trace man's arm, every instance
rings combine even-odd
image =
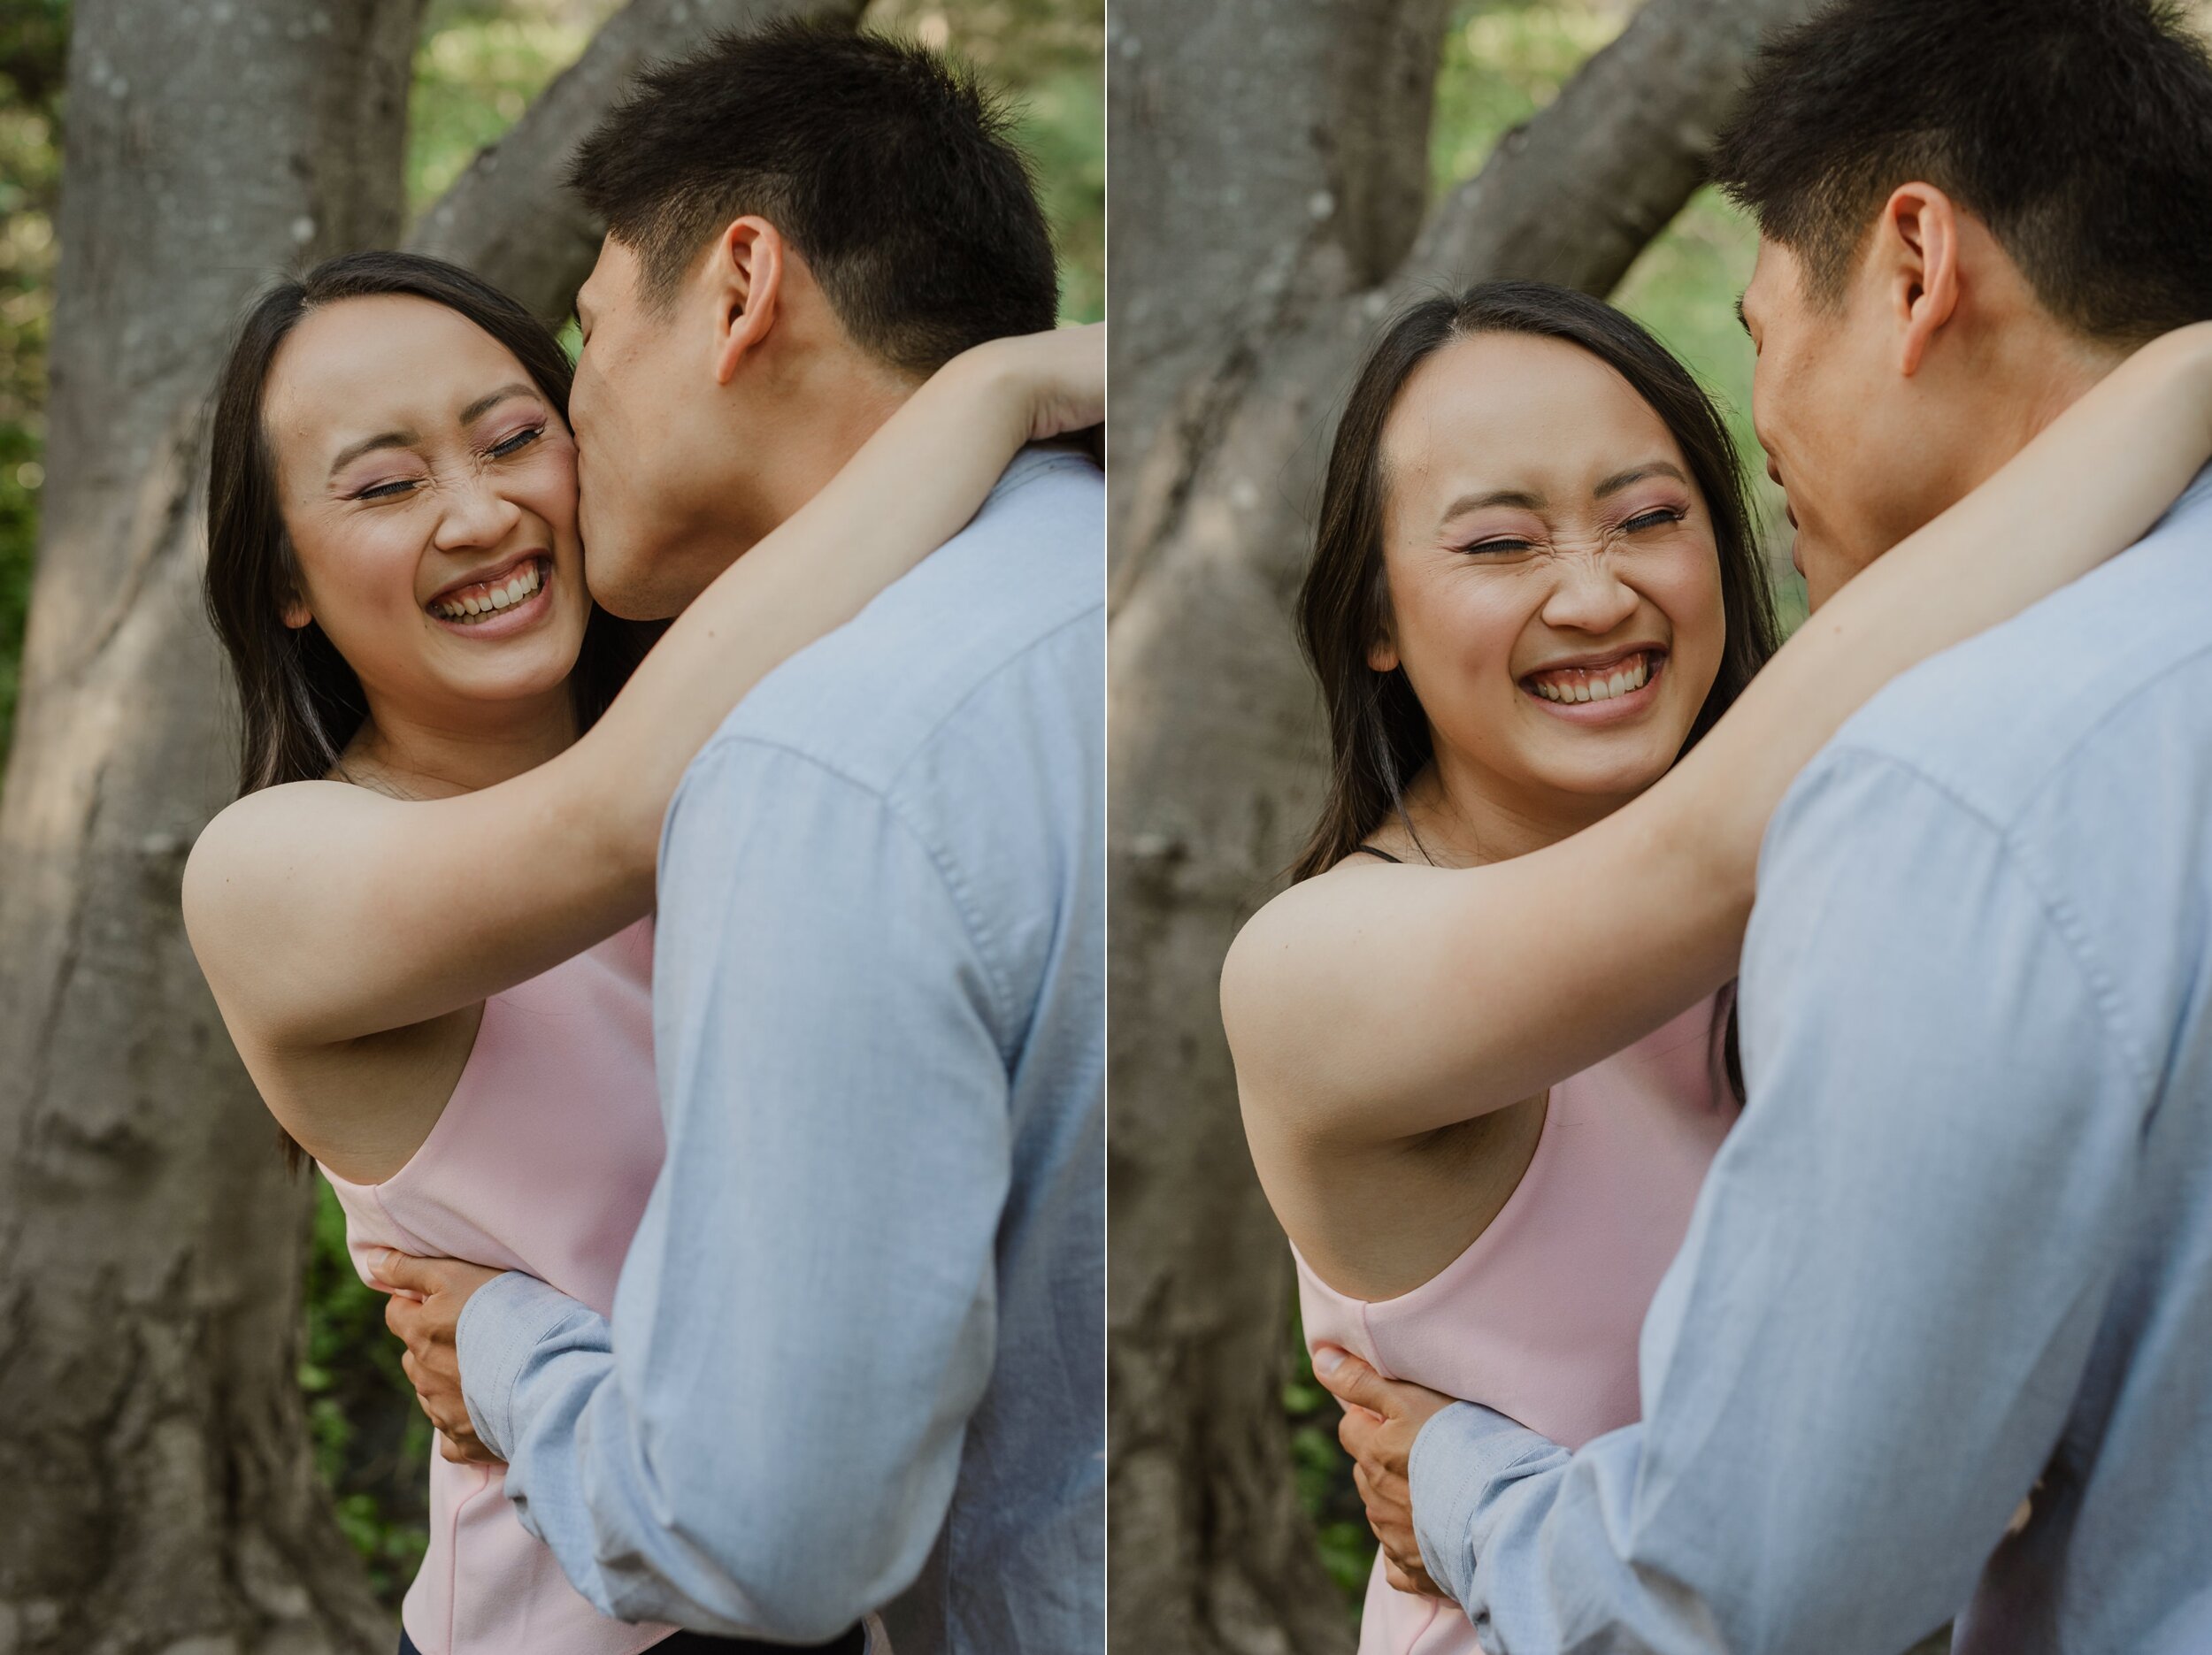
[[[2108,1293],[2152,1084],[2146,1059],[2115,1026],[2112,988],[2066,913],[1993,826],[1922,778],[1883,758],[1844,750],[1821,759],[1777,815],[1743,965],[1744,1042],[1753,1100],[1708,1176],[1686,1241],[1647,1318],[1640,1352],[1644,1421],[1568,1452],[1485,1409],[1454,1406],[1423,1426],[1410,1454],[1414,1520],[1426,1567],[1505,1651],[1797,1651],[1893,1655],[1955,1613],[2057,1443]]]
[[[475,1294],[459,1325],[462,1368],[479,1432],[511,1461],[506,1488],[588,1598],[619,1616],[804,1641],[829,1639],[918,1575],[949,1509],[964,1430],[994,1365],[995,1239],[1010,1177],[1006,1062],[995,1033],[1005,998],[940,866],[880,798],[803,758],[759,745],[725,742],[701,758],[672,808],[663,857],[655,1015],[668,1158],[624,1268],[611,1327],[537,1283],[506,1276]]]

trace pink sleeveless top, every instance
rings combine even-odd
[[[603,1314],[611,1314],[618,1272],[664,1155],[652,1060],[650,919],[487,1001],[476,1041],[449,1100],[422,1145],[400,1171],[377,1185],[354,1184],[324,1171],[347,1214],[349,1250],[365,1281],[365,1250],[380,1246],[527,1272]],[[434,1454],[430,1467],[430,1536],[427,1555],[402,1605],[404,1628],[426,1655],[632,1655],[670,1636],[672,1627],[625,1624],[601,1616],[569,1583],[550,1551],[524,1529],[503,1490],[503,1470],[455,1464]]]
[[[1709,999],[1628,1048],[1553,1087],[1537,1149],[1522,1180],[1484,1233],[1429,1282],[1390,1300],[1360,1301],[1334,1291],[1297,1259],[1305,1338],[1352,1351],[1386,1377],[1403,1379],[1493,1408],[1571,1448],[1639,1418],[1638,1346],[1644,1314],[1684,1237],[1703,1175],[1737,1113],[1722,1073],[1715,1001]],[[1364,1603],[1361,1655],[1477,1655],[1472,1626],[1455,1605],[1391,1589],[1379,1557]]]

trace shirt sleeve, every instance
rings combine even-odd
[[[1882,756],[1832,750],[1794,787],[1770,830],[1742,971],[1743,1039],[1752,1100],[1709,1174],[1686,1241],[1647,1316],[1640,1354],[1643,1421],[1569,1452],[1487,1411],[1459,1405],[1433,1417],[1414,1446],[1412,1498],[1425,1559],[1494,1647],[1513,1651],[1784,1651],[1893,1655],[1959,1611],[2021,1499],[2049,1468],[2108,1295],[2153,1083],[2121,1034],[2112,983],[2078,941],[2083,931],[2016,845],[1932,782]]]
[[[1006,995],[945,868],[883,798],[802,756],[763,744],[723,740],[695,763],[672,805],[662,853],[656,992],[657,1058],[668,1142],[666,1161],[626,1261],[611,1327],[537,1283],[503,1277],[471,1300],[458,1335],[471,1411],[507,1452],[507,1490],[583,1594],[605,1613],[802,1642],[828,1640],[918,1575],[950,1505],[965,1427],[992,1372],[995,1320],[995,1240],[1010,1181]]]

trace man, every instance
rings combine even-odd
[[[1343,1431],[1393,1562],[1460,1601],[1490,1649],[1897,1654],[1966,1605],[1955,1647],[1975,1655],[2154,1655],[2212,1648],[2212,476],[2201,476],[2153,534],[2095,575],[1901,679],[1853,721],[1798,780],[1768,831],[1740,984],[1749,1106],[1710,1170],[1685,1244],[1648,1314],[1640,1346],[1643,1421],[1568,1452],[1491,1412],[1383,1380],[1347,1355],[1323,1379],[1350,1405]],[[1797,556],[1815,602],[1975,487],[2144,339],[2212,312],[2212,65],[2171,11],[2140,0],[1843,0],[1763,53],[1716,172],[1763,232],[1743,316],[1759,352],[1754,418],[1798,527]]]
[[[1102,488],[1089,459],[1046,448],[1019,456],[975,522],[847,626],[764,680],[688,770],[663,831],[655,1034],[668,1158],[626,1263],[612,1325],[530,1277],[388,1255],[384,1277],[427,1297],[391,1309],[426,1409],[460,1452],[508,1460],[506,1489],[580,1590],[605,1613],[717,1633],[860,1648],[855,1622],[881,1607],[901,1651],[1095,1651],[1102,1640]],[[789,27],[732,39],[653,73],[581,149],[572,181],[611,228],[578,310],[585,337],[573,400],[594,596],[618,615],[667,617],[820,488],[930,371],[971,344],[1054,325],[1056,269],[1028,173],[990,103],[934,57],[879,38]]]

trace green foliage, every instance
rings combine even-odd
[[[594,31],[588,23],[572,16],[507,15],[498,7],[448,8],[433,15],[417,54],[410,105],[410,147],[406,168],[409,204],[414,212],[429,205],[458,178],[479,150],[499,139],[518,119],[538,91],[581,53]]]
[[[67,11],[65,0],[18,0],[0,12],[0,767],[4,769],[16,698],[20,649],[27,606],[43,468],[45,366],[55,257],[53,217],[58,197],[59,163],[57,122],[62,85]]]
[[[373,1586],[384,1602],[396,1606],[427,1548],[426,1470],[433,1434],[400,1366],[401,1348],[383,1327],[384,1297],[363,1283],[348,1254],[344,1214],[329,1185],[319,1176],[304,1294],[306,1333],[299,1381],[305,1399],[318,1471],[331,1490],[341,1527],[367,1565]]]
[[[1296,1491],[1302,1507],[1314,1523],[1321,1560],[1356,1621],[1378,1547],[1363,1515],[1363,1506],[1352,1477],[1352,1466],[1336,1437],[1341,1407],[1314,1377],[1301,1325],[1294,1313],[1291,1328],[1294,1369],[1283,1388],[1282,1405],[1289,1426]]]

